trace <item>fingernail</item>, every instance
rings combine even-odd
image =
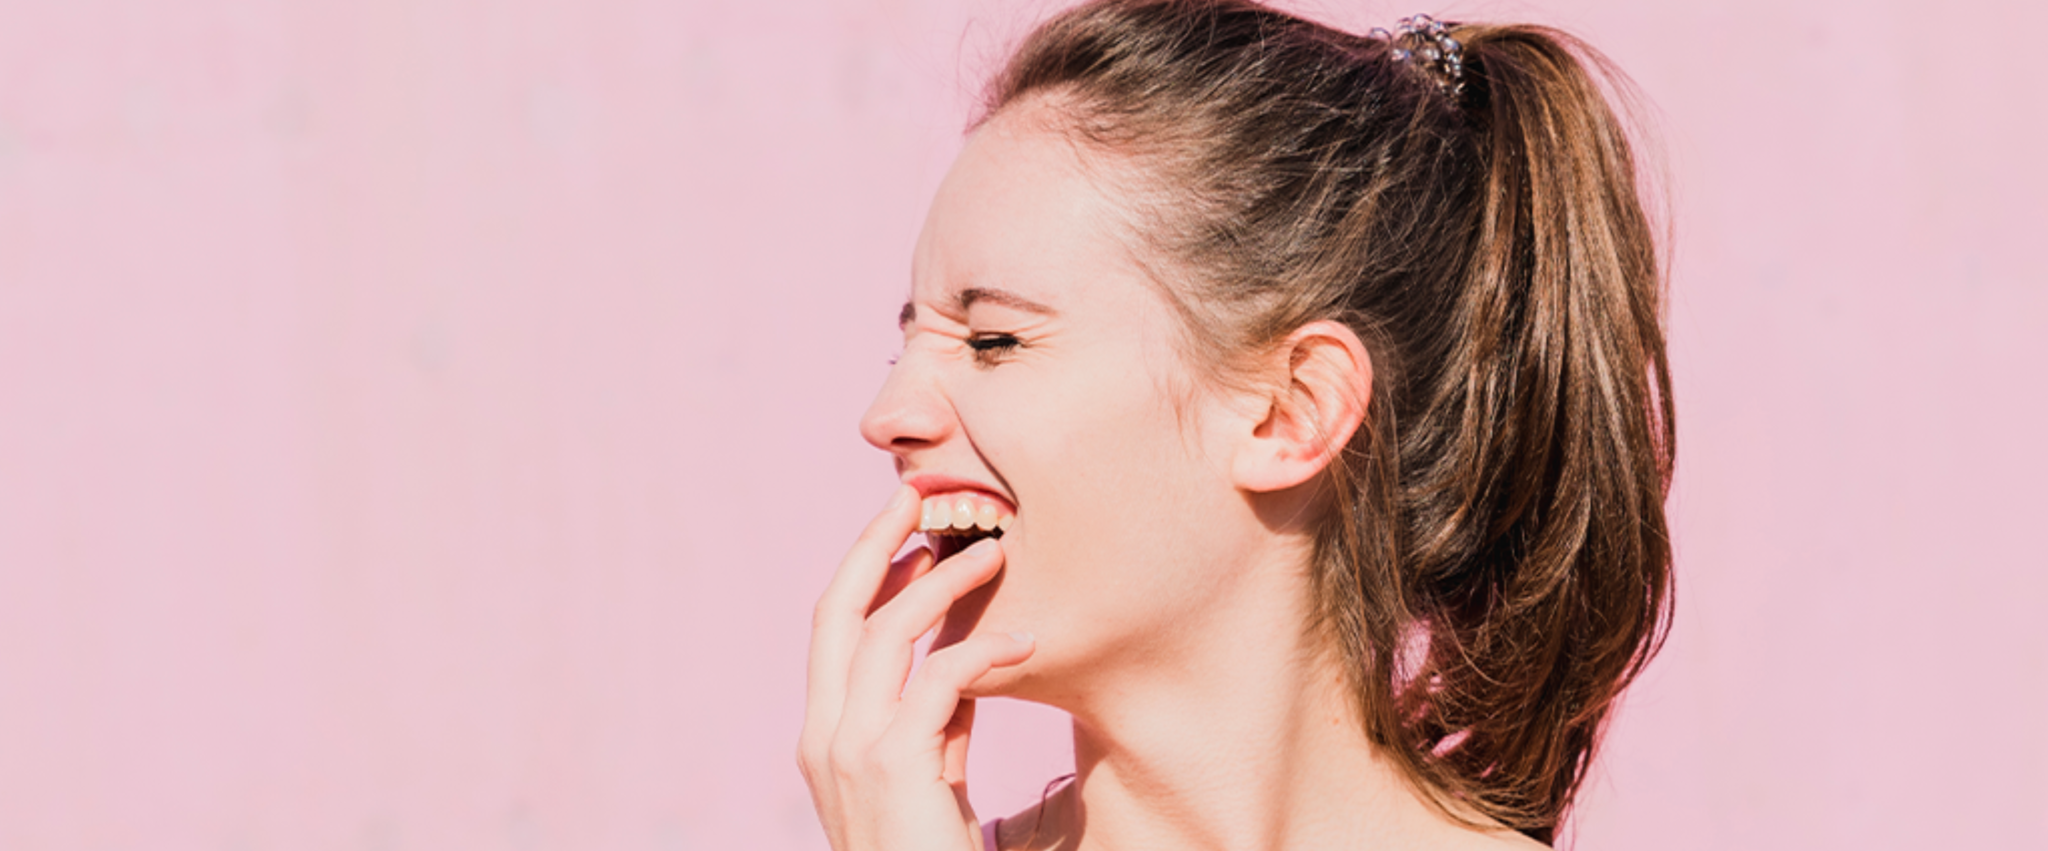
[[[1030,632],[1026,631],[1010,632],[1009,637],[1018,642],[1029,644],[1035,642],[1035,636]]]
[[[998,545],[997,540],[993,538],[982,538],[968,547],[962,554],[977,557],[983,557],[991,553]]]
[[[894,510],[903,507],[916,493],[915,489],[907,485],[900,485],[892,496],[885,510]]]

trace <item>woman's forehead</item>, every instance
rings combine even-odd
[[[1140,275],[1123,237],[1128,231],[1125,201],[1093,175],[1100,164],[1080,162],[1085,153],[1039,122],[1008,121],[1000,115],[977,130],[947,175],[933,202],[913,258],[913,302],[944,311],[963,310],[979,301],[1041,312],[1057,311],[1101,288],[1087,285],[1109,278]]]

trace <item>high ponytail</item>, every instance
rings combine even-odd
[[[1580,57],[1595,55],[1563,33],[1532,27],[1468,27],[1453,31],[1465,47],[1468,98],[1480,167],[1478,228],[1453,319],[1456,330],[1425,401],[1400,430],[1402,566],[1415,581],[1410,606],[1427,638],[1427,655],[1401,701],[1425,776],[1531,828],[1560,817],[1583,779],[1608,709],[1656,650],[1669,614],[1671,554],[1663,511],[1675,439],[1667,362],[1659,322],[1659,266],[1626,135]]]
[[[1454,81],[1383,39],[1347,34],[1242,0],[1098,0],[1054,18],[1025,43],[993,86],[990,114],[1032,97],[1048,105],[1078,140],[1132,160],[1147,177],[1143,235],[1167,271],[1165,293],[1189,325],[1190,354],[1220,376],[1311,320],[1345,321],[1372,353],[1375,385],[1365,424],[1329,471],[1330,497],[1317,530],[1315,584],[1323,630],[1346,661],[1365,731],[1448,813],[1506,824],[1548,843],[1570,807],[1618,694],[1657,650],[1670,613],[1670,550],[1663,509],[1673,458],[1672,401],[1659,315],[1660,267],[1628,137],[1601,86],[1623,84],[1588,47],[1554,30],[1522,26],[1452,26],[1463,64]]]

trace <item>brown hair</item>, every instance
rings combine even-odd
[[[1670,610],[1670,551],[1663,509],[1673,457],[1672,399],[1659,315],[1660,267],[1627,133],[1602,91],[1626,82],[1582,42],[1536,26],[1452,25],[1464,64],[1457,88],[1440,67],[1395,55],[1388,39],[1352,35],[1242,0],[1100,0],[1058,16],[1028,38],[992,86],[988,115],[1032,97],[1076,140],[1136,161],[1148,189],[1132,196],[1146,246],[1168,261],[1158,271],[1199,352],[1220,368],[1319,318],[1343,321],[1366,343],[1376,370],[1366,422],[1327,475],[1334,491],[1317,533],[1315,584],[1324,628],[1342,649],[1368,734],[1446,812],[1474,813],[1551,842],[1584,776],[1609,709],[1661,643]]]

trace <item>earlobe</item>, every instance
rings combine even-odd
[[[1370,399],[1372,368],[1370,358],[1358,336],[1342,323],[1324,320],[1307,324],[1290,335],[1277,350],[1272,361],[1274,392],[1269,399],[1264,419],[1257,423],[1233,462],[1233,476],[1239,488],[1255,492],[1278,491],[1308,482],[1335,460],[1363,422]]]

